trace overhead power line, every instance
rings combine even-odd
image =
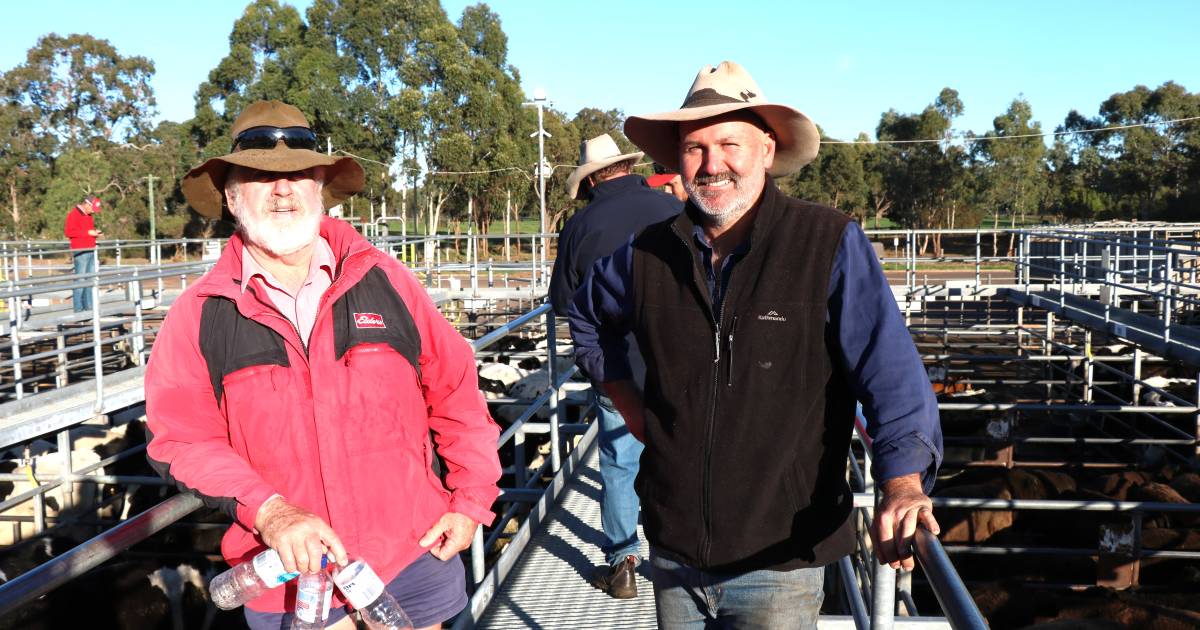
[[[466,171],[427,171],[428,175],[434,176],[465,175],[486,174],[511,171],[515,171],[529,177],[528,172],[532,168],[526,168],[513,166],[493,169]],[[334,151],[353,158],[391,168],[392,166],[372,159],[363,157],[342,149]],[[395,166],[396,169],[410,172],[419,173],[426,172],[421,169],[401,166]],[[562,167],[569,168],[575,168],[574,164],[555,164],[550,165],[552,170]]]
[[[1135,128],[1147,127],[1185,123],[1200,120],[1200,116],[1190,117],[1163,121],[1112,126],[1099,128],[1041,133],[1019,134],[999,136],[980,136],[937,139],[891,140],[821,140],[820,144],[922,144],[939,143],[948,141],[979,142],[1028,138],[1054,137],[1068,135],[1096,133]]]

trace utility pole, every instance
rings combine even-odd
[[[540,246],[533,252],[535,260],[535,276],[532,283],[536,287],[538,283],[537,273],[540,268],[544,271],[547,252],[547,244],[545,235],[547,230],[545,199],[545,181],[549,170],[544,157],[544,139],[552,136],[544,130],[544,107],[549,104],[544,88],[539,87],[534,90],[533,101],[523,104],[536,106],[538,114],[538,131],[530,135],[538,137],[539,154],[536,169],[537,174],[540,209]]]
[[[148,200],[150,231],[150,246],[149,255],[151,264],[155,264],[158,262],[157,257],[156,228],[156,212],[154,198],[154,182],[157,178],[151,174],[146,176],[148,183]]]

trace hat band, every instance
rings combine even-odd
[[[750,98],[757,96],[755,93],[745,89],[740,95],[741,99],[722,94],[711,88],[705,88],[689,94],[687,98],[681,107],[681,109],[702,107],[721,104],[742,103],[748,103]]]

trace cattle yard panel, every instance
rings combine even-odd
[[[1135,240],[1102,229],[1068,238],[1117,241],[1105,267],[1102,253],[1079,251],[1044,278],[1034,272],[1044,266],[1030,244],[1052,236],[972,230],[942,233],[940,257],[921,256],[921,243],[936,234],[919,231],[894,232],[902,256],[882,257],[927,366],[944,369],[942,380],[960,389],[946,393],[940,406],[949,420],[999,414],[1017,420],[984,441],[999,469],[1039,464],[1134,467],[1138,462],[1115,462],[1091,452],[1086,461],[1022,459],[1018,447],[1045,450],[1067,446],[1106,449],[1159,449],[1176,462],[1196,459],[1200,422],[1195,385],[1183,393],[1154,379],[1197,376],[1178,356],[1132,344],[1115,329],[1097,330],[1071,319],[1082,308],[1068,301],[1076,295],[1110,300],[1103,314],[1116,323],[1125,310],[1160,320],[1158,350],[1187,347],[1187,337],[1175,334],[1194,308],[1195,273],[1188,257],[1193,249],[1177,240],[1195,231],[1143,227]],[[512,314],[531,311],[548,277],[548,265],[532,261],[480,261],[498,247],[497,237],[414,239],[383,238],[378,245],[406,260],[468,337],[499,339],[517,329],[504,323]],[[548,422],[538,422],[531,411],[506,432],[500,443],[513,451],[514,463],[505,467],[504,517],[512,522],[537,512],[553,495],[555,473],[570,468],[572,456],[587,448],[587,406],[563,405],[559,394],[573,374],[557,367],[563,346],[548,338],[545,349],[504,353],[480,346],[480,358],[542,356],[554,386],[531,402],[552,411]],[[81,361],[69,355],[90,349],[102,358],[137,339],[141,363],[165,301],[161,278],[176,278],[179,271],[160,263],[152,267],[123,265],[112,284],[135,282],[140,297],[142,282],[159,282],[159,291],[149,290],[153,304],[126,315],[91,316],[90,326],[63,334],[17,340],[8,365],[15,373],[25,361],[56,361],[54,379],[63,377],[60,357],[69,357],[66,371],[73,381]],[[472,547],[472,582],[485,588],[503,554],[492,557],[496,546],[518,549],[524,528],[497,527],[488,532],[481,528]],[[0,256],[9,292],[31,290],[39,280],[62,291],[65,279],[34,278],[33,250],[0,244]],[[847,560],[868,602],[874,585],[864,528],[872,502],[868,476],[860,470],[860,553]],[[935,498],[938,509],[1042,510],[1051,507],[1025,501],[960,503],[964,498]],[[20,335],[42,312],[9,308],[8,329]],[[1071,425],[1064,418],[1115,434],[1063,437],[1052,432]],[[1161,508],[1152,502],[1123,501],[1109,507],[1133,516]],[[537,324],[544,338],[562,327],[543,311],[520,322]],[[988,239],[1001,242],[1010,236],[1015,245],[1011,254],[984,256]],[[908,577],[900,575],[898,597],[910,614],[916,613]],[[57,483],[71,486],[93,470],[67,468]],[[1136,550],[1136,558],[1189,557],[1188,552]],[[540,442],[547,456],[528,458],[526,435]],[[1098,266],[1109,274],[1106,295],[1089,269]],[[985,545],[946,545],[951,554],[966,554],[963,546],[995,554]],[[958,449],[974,445],[950,434],[946,445]],[[99,380],[111,368],[92,357]],[[103,272],[71,281],[100,284]],[[1033,422],[1045,429],[1043,434],[1024,433]],[[1085,509],[1075,502],[1052,507],[1061,510]],[[968,392],[988,388],[984,403]],[[106,316],[112,322],[109,342],[104,336]],[[7,304],[30,298],[5,294]],[[576,415],[580,422],[563,422],[566,415]],[[12,338],[0,341],[0,348],[14,345]],[[103,384],[96,384],[97,397],[104,396]],[[54,340],[54,348],[33,348]],[[1012,397],[999,397],[998,385]]]

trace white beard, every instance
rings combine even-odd
[[[274,220],[270,209],[255,210],[248,208],[240,195],[235,195],[230,207],[246,240],[276,257],[281,257],[297,252],[315,241],[319,233],[320,220],[323,214],[318,203],[315,207],[309,204],[309,200],[297,198],[296,203],[303,210],[285,221]]]
[[[718,227],[727,225],[734,222],[749,210],[763,189],[765,182],[765,172],[755,168],[754,175],[740,177],[731,173],[724,173],[733,181],[734,195],[724,206],[716,206],[717,201],[707,199],[700,187],[686,181],[682,182],[693,203],[700,209],[709,223]]]

